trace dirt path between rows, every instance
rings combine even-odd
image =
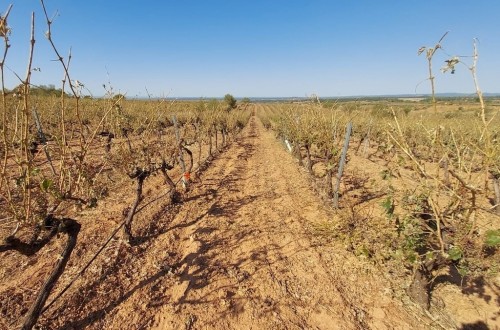
[[[335,287],[334,281],[322,265],[321,259],[306,236],[306,226],[317,218],[326,216],[318,208],[317,200],[307,192],[308,187],[299,179],[296,166],[268,134],[263,135],[260,123],[253,118],[245,135],[214,167],[215,175],[207,174],[203,182],[204,189],[212,192],[201,205],[197,205],[194,216],[200,220],[190,228],[186,228],[189,239],[186,243],[185,256],[180,283],[172,289],[173,303],[159,313],[157,319],[158,328],[178,327],[180,321],[174,312],[178,310],[190,314],[197,325],[213,328],[327,328],[338,327],[343,329],[362,327],[349,308],[349,303]]]
[[[241,134],[196,177],[191,191],[184,196],[182,204],[170,205],[160,176],[151,178],[133,228],[138,241],[130,247],[114,241],[76,284],[39,322],[44,329],[321,329],[439,329],[438,325],[392,289],[387,275],[376,269],[370,261],[357,258],[332,238],[321,238],[314,233],[317,226],[335,217],[333,210],[315,193],[308,175],[277,140],[272,132],[265,129],[259,119],[254,115]],[[75,259],[56,290],[58,292],[93,254],[96,248],[114,228],[116,209],[132,202],[123,188],[123,200],[104,202],[99,210],[90,211],[81,220],[87,230],[81,236]],[[50,269],[48,264],[39,266],[33,274],[43,273]],[[9,277],[34,278],[21,272]]]
[[[328,208],[314,193],[305,173],[257,118],[253,117],[241,136],[203,173],[171,223],[171,230],[155,239],[144,258],[144,267],[155,265],[160,271],[136,287],[112,312],[101,325],[111,328],[198,329],[380,329],[392,328],[403,329],[429,328],[429,322],[408,314],[397,300],[392,299],[389,290],[360,262],[340,252],[334,245],[326,246],[315,245],[311,228],[332,216]],[[168,262],[172,260],[179,260],[173,266]]]

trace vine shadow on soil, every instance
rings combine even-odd
[[[223,187],[226,189],[233,187],[237,180],[242,179],[237,177],[225,177],[219,180],[219,189],[209,189],[197,195],[188,198],[183,202],[188,202],[197,199],[211,197],[214,201],[208,210],[189,222],[183,222],[170,227],[171,221],[165,221],[166,216],[171,220],[176,217],[178,212],[173,212],[166,206],[154,215],[149,227],[144,234],[140,234],[135,239],[134,245],[140,245],[167,232],[196,225],[199,222],[208,215],[234,215],[238,209],[245,205],[254,201],[259,196],[252,196],[221,206],[216,201],[218,190]],[[141,281],[130,290],[113,301],[109,301],[105,306],[91,312],[82,319],[73,321],[62,326],[58,329],[84,328],[102,319],[129,298],[137,291],[161,279],[172,269],[177,269],[187,262],[189,264],[194,262],[206,265],[209,261],[205,255],[206,247],[218,244],[222,244],[222,242],[212,241],[210,243],[202,242],[202,249],[196,253],[189,254],[178,262],[172,263],[173,267],[168,267]],[[209,284],[201,280],[206,275],[195,273],[180,275],[193,281],[192,289],[200,288],[207,284]],[[243,155],[238,155],[238,158],[243,157],[250,157],[255,150],[254,146],[249,144],[242,144],[244,151]],[[108,277],[105,276],[100,279],[86,285],[87,288],[91,289],[100,284]],[[211,228],[198,228],[197,232],[201,234],[208,234],[215,229]],[[116,272],[125,265],[121,264],[117,269],[108,269],[107,275],[112,271]],[[255,258],[254,253],[249,258]],[[184,295],[181,299],[185,299]]]
[[[458,329],[461,330],[488,330],[490,329],[487,324],[482,321],[478,321],[474,323],[461,324],[463,325]]]
[[[441,283],[449,283],[457,286],[461,288],[462,293],[466,295],[476,295],[483,300],[488,303],[494,303],[500,308],[500,287],[494,283],[488,283],[483,276],[472,278],[463,277],[459,274],[457,269],[453,265],[449,267],[449,271],[447,274],[439,275],[435,280],[432,286],[431,291],[437,285]],[[486,286],[495,294],[496,298],[486,292]],[[500,317],[500,312],[498,314]]]
[[[69,329],[81,329],[86,327],[101,319],[125,301],[130,297],[138,290],[158,280],[167,275],[171,268],[166,268],[162,269],[155,274],[146,279],[142,280],[138,284],[115,301],[110,303],[106,306],[98,310],[92,312],[84,318],[79,320],[73,321],[59,328],[60,330]]]

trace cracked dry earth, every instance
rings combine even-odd
[[[149,248],[143,264],[161,264],[161,260],[178,259],[174,266],[166,264],[160,265],[161,270],[108,314],[101,325],[117,329],[324,329],[408,329],[429,328],[429,322],[406,311],[400,302],[392,298],[390,290],[384,286],[371,268],[334,246],[315,245],[310,228],[332,216],[328,208],[314,193],[307,176],[274,137],[272,133],[265,130],[258,118],[253,117],[242,135],[202,174],[170,225],[173,229],[166,234],[158,236]]]
[[[314,192],[307,174],[275,138],[272,132],[267,131],[257,117],[253,116],[241,135],[200,174],[180,205],[167,205],[161,197],[162,183],[158,180],[155,187],[146,191],[146,198],[134,226],[134,231],[141,233],[144,223],[154,227],[155,233],[134,246],[111,248],[105,254],[80,282],[56,307],[42,317],[41,326],[45,329],[345,329],[427,329],[435,327],[431,319],[396,297],[385,277],[368,262],[355,257],[334,241],[320,243],[313,229],[334,216],[332,211]],[[98,241],[93,235],[98,231],[89,229],[80,239],[80,260],[89,259],[93,252],[83,242]],[[102,226],[94,221],[88,221],[87,226]],[[109,236],[110,226],[100,239]]]

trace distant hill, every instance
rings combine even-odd
[[[385,95],[364,95],[342,96],[319,96],[320,100],[370,100],[393,99],[424,99],[431,98],[431,94],[389,94]],[[294,97],[260,97],[235,97],[240,102],[243,98],[247,98],[252,102],[298,102],[311,100],[311,97],[298,96]],[[436,98],[474,98],[478,96],[474,93],[435,93]],[[172,97],[172,99],[183,101],[209,100],[211,99],[222,100],[222,97]],[[500,93],[485,93],[482,95],[486,98],[500,98]],[[134,99],[149,99],[140,97]]]

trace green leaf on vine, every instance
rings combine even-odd
[[[387,196],[387,198],[383,200],[380,204],[384,209],[386,214],[390,216],[392,216],[394,211],[394,206],[393,201],[391,196]]]
[[[485,244],[487,247],[495,247],[500,245],[500,230],[488,230],[486,233],[486,237]]]
[[[44,192],[48,192],[53,185],[53,181],[49,179],[44,179],[40,184],[41,188]]]
[[[458,261],[458,260],[462,259],[463,255],[463,254],[462,250],[458,247],[457,246],[453,246],[448,252],[449,258],[454,261]]]

